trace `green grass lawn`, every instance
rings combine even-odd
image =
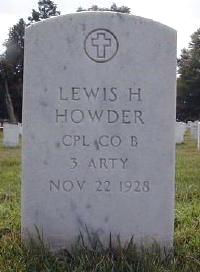
[[[33,242],[28,247],[21,243],[20,236],[20,194],[21,172],[21,152],[20,148],[4,148],[2,145],[2,134],[0,131],[0,272],[22,272],[26,271],[35,272],[55,272],[59,271],[76,272],[131,272],[135,271],[142,272],[160,271],[165,272],[170,271],[187,272],[200,272],[200,152],[197,151],[196,142],[191,139],[188,133],[186,134],[185,143],[177,146],[176,181],[176,208],[175,231],[175,244],[174,257],[171,259],[167,258],[164,260],[158,254],[146,252],[140,254],[134,250],[134,245],[130,244],[126,249],[119,248],[115,250],[110,246],[108,250],[100,251],[90,250],[83,247],[75,250],[71,253],[64,251],[54,256],[46,249],[42,243],[39,245]]]

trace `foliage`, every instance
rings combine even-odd
[[[38,5],[38,11],[37,11],[33,9],[32,12],[32,16],[28,17],[29,23],[30,24],[34,22],[37,22],[42,20],[45,19],[49,18],[53,16],[57,16],[60,15],[60,11],[57,10],[57,6],[53,1],[49,0],[39,0]]]
[[[188,49],[183,49],[181,56],[178,60],[178,66],[179,70],[178,71],[180,76],[177,82],[177,118],[180,120],[195,120],[200,119],[200,28],[195,32],[191,35],[191,41]]]
[[[81,7],[80,6],[77,10],[77,12],[86,11],[110,11],[124,13],[128,13],[128,15],[131,11],[130,8],[129,8],[126,6],[122,6],[118,7],[115,3],[113,3],[110,8],[101,8],[96,5],[92,5],[90,8],[86,9],[85,9]]]
[[[48,250],[48,246],[44,244],[41,235],[37,241],[32,240],[30,244],[26,245],[21,242],[20,233],[20,187],[21,165],[20,148],[2,148],[2,135],[0,131],[0,235],[0,271],[7,272],[31,272],[35,271],[48,272],[106,272],[165,272],[169,271],[174,272],[195,272],[200,271],[200,234],[199,230],[200,224],[200,171],[199,167],[200,161],[200,154],[197,150],[197,146],[196,142],[192,140],[187,133],[185,143],[177,146],[176,181],[177,185],[176,202],[175,237],[175,245],[174,258],[161,258],[159,249],[151,253],[144,249],[141,254],[136,251],[132,240],[127,247],[123,248],[119,245],[115,250],[112,246],[111,239],[108,242],[108,247],[97,251],[94,247],[89,249],[84,244],[84,239],[78,248],[75,246],[71,253],[66,250],[61,251],[54,255]]]
[[[17,120],[21,120],[22,96],[23,69],[23,65],[24,43],[24,37],[25,23],[23,19],[20,19],[19,22],[10,29],[8,38],[4,44],[6,48],[6,50],[0,61],[0,86],[2,93],[2,101],[0,101],[0,106],[1,104],[3,108],[7,108],[7,118],[13,119],[10,115],[12,114],[9,112],[13,110],[8,108],[5,104],[6,86],[9,93],[11,99],[10,103],[14,105],[14,111],[17,116]],[[3,115],[4,119],[6,116]],[[4,85],[7,84],[7,86]]]
[[[17,120],[21,122],[22,116],[22,101],[23,71],[24,49],[24,38],[25,26],[27,25],[23,19],[21,19],[10,29],[8,38],[3,45],[6,47],[5,53],[0,57],[0,118],[5,119],[15,120],[15,118],[10,116],[14,114]],[[38,3],[38,11],[34,10],[32,12],[32,17],[28,18],[29,22],[28,25],[35,22],[48,18],[52,16],[56,16],[60,14],[56,6],[52,1],[48,0],[40,0]],[[6,103],[6,96],[9,96],[9,103]]]
[[[60,15],[60,11],[57,10],[57,5],[53,1],[49,0],[38,0],[38,10],[33,9],[31,14],[28,18],[28,22],[26,25],[25,20],[21,19],[10,29],[8,38],[4,44],[6,48],[5,52],[0,58],[0,119],[8,119],[12,121],[18,120],[17,121],[21,122],[22,118],[22,97],[23,75],[23,69],[24,47],[24,36],[25,26],[48,18],[54,16]],[[130,13],[130,8],[124,6],[118,7],[115,3],[109,8],[100,8],[95,5],[87,10],[111,11],[125,13]],[[84,9],[80,8],[76,11],[83,11]]]

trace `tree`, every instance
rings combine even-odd
[[[28,18],[28,23],[26,24],[24,20],[20,19],[17,24],[16,24],[10,29],[8,38],[4,44],[6,48],[5,52],[0,58],[0,117],[7,118],[11,119],[9,121],[15,122],[16,120],[21,121],[22,113],[22,96],[23,74],[24,43],[24,34],[25,26],[51,17],[60,15],[60,11],[57,10],[57,5],[53,1],[49,0],[38,0],[38,10],[33,9],[31,14]],[[124,6],[118,7],[114,2],[110,8],[101,8],[95,5],[86,10],[101,11],[109,11],[125,13],[130,14],[130,8]],[[84,11],[85,9],[80,8],[76,11]]]
[[[49,18],[53,16],[57,16],[60,15],[60,11],[57,11],[57,6],[53,1],[49,0],[39,0],[38,5],[38,11],[37,11],[33,9],[32,12],[32,16],[28,17],[29,23],[30,24],[34,22],[37,22],[42,20],[45,19]]]
[[[32,16],[28,18],[29,22],[27,25],[23,19],[21,19],[10,29],[8,38],[3,45],[6,47],[5,53],[0,57],[0,118],[8,119],[12,122],[21,121],[22,117],[22,99],[23,71],[24,49],[24,36],[25,26],[30,24],[50,17],[59,15],[61,13],[57,9],[56,5],[50,0],[40,0],[38,3],[38,11],[32,9]]]
[[[183,49],[181,56],[178,60],[178,67],[179,77],[177,81],[177,118],[184,121],[191,120],[195,120],[200,119],[200,27],[197,31],[192,34],[188,49]]]
[[[129,8],[125,6],[117,7],[118,6],[114,3],[113,3],[110,8],[101,8],[96,5],[94,5],[87,9],[85,9],[81,7],[80,6],[77,10],[77,12],[86,11],[110,11],[124,13],[130,14],[131,11],[130,8]]]
[[[6,61],[2,59],[0,62],[0,87],[2,91],[4,102],[5,102],[3,106],[5,107],[6,106],[7,111],[7,115],[9,118],[10,122],[15,123],[16,123],[16,119],[13,106],[12,100],[10,94],[8,83],[10,75],[12,75],[11,69],[12,71],[12,66],[7,63],[6,62]],[[3,102],[2,103],[3,105]]]
[[[23,63],[24,41],[24,35],[25,23],[23,19],[20,19],[19,22],[10,29],[8,38],[4,44],[6,48],[5,53],[1,56],[0,65],[0,84],[2,93],[1,98],[5,100],[0,103],[6,105],[7,111],[7,116],[11,122],[16,122],[17,119],[21,119],[22,97],[23,68]]]

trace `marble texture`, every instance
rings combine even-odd
[[[17,124],[5,123],[3,125],[3,145],[6,147],[15,147],[19,145],[19,129]]]
[[[183,143],[184,143],[184,136],[186,132],[187,128],[186,124],[183,122],[176,122],[176,131],[175,129],[176,135],[175,133],[176,137],[176,143],[180,144]]]
[[[61,16],[40,22],[27,28],[25,38],[25,56],[23,122],[23,174],[22,197],[22,234],[26,240],[28,233],[34,235],[36,225],[42,233],[44,237],[54,250],[65,247],[69,248],[76,240],[80,232],[87,238],[87,229],[94,237],[98,236],[106,246],[111,232],[114,240],[119,234],[123,245],[133,237],[136,243],[150,243],[156,241],[163,246],[171,246],[173,241],[174,209],[175,137],[175,95],[176,73],[176,31],[166,26],[148,19],[129,15],[106,12],[84,12]]]

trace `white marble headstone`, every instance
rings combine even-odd
[[[197,143],[197,147],[199,151],[200,149],[200,123],[198,120],[198,132]]]
[[[88,12],[61,16],[32,25],[26,29],[23,120],[23,201],[22,224],[24,238],[27,233],[34,234],[36,225],[54,249],[68,247],[75,242],[79,233],[86,234],[86,227],[91,234],[97,235],[106,245],[111,232],[114,240],[119,234],[123,244],[128,242],[133,235],[136,243],[157,241],[161,245],[172,246],[173,236],[174,209],[175,135],[175,93],[176,71],[176,32],[172,29],[154,21],[135,16],[105,12]]]
[[[22,136],[22,134],[23,128],[21,123],[18,123],[19,133],[20,136]]]
[[[175,133],[176,137],[176,144],[177,142],[179,144],[184,143],[184,136],[186,132],[186,128],[187,128],[185,123],[183,122],[176,122],[176,128],[175,132],[177,133]]]
[[[3,145],[6,147],[17,147],[15,146],[19,145],[19,129],[17,124],[5,123],[3,125]]]
[[[193,138],[193,139],[197,140],[198,138],[198,120],[193,122],[192,121],[190,128],[191,134]]]

